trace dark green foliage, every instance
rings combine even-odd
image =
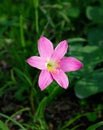
[[[103,30],[103,0],[54,0],[56,1],[50,0],[1,0],[0,3],[0,98],[2,99],[6,96],[12,96],[14,101],[20,102],[21,107],[27,106],[31,108],[27,114],[30,119],[21,125],[16,122],[16,124],[22,128],[27,129],[31,128],[33,130],[44,130],[48,129],[49,125],[45,122],[45,107],[55,99],[59,95],[65,91],[61,88],[54,82],[43,92],[41,92],[38,86],[38,82],[39,70],[30,67],[26,62],[27,58],[33,55],[38,55],[38,40],[41,35],[48,37],[52,41],[55,47],[61,40],[67,39],[69,46],[67,56],[73,56],[77,58],[83,62],[84,66],[82,69],[76,72],[67,73],[70,81],[70,87],[73,87],[76,96],[80,98],[87,98],[98,93],[103,93]],[[8,129],[7,126],[9,126],[8,120],[14,121],[13,119],[15,114],[18,110],[16,109],[11,117],[0,114],[5,118],[6,118],[5,123],[0,122],[1,126],[0,129],[4,130]],[[98,118],[95,112],[87,117],[90,122],[94,121]],[[71,120],[71,122],[67,121],[66,127],[60,127],[63,128],[68,129],[69,125],[74,121],[82,117],[82,115],[80,115],[75,118]],[[88,130],[98,126],[103,125],[103,122],[101,122],[88,128]],[[79,125],[72,129],[76,129]]]

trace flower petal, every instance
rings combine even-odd
[[[63,59],[63,57],[67,51],[68,47],[67,41],[65,40],[63,41],[62,41],[58,44],[53,53],[52,58],[52,59],[56,60],[60,60],[62,57]]]
[[[77,59],[73,57],[66,57],[62,59],[61,58],[60,64],[61,68],[64,72],[75,71],[83,67],[83,64]]]
[[[50,58],[53,52],[53,45],[51,41],[45,37],[43,36],[41,36],[38,42],[38,49],[41,57]]]
[[[66,89],[68,87],[69,83],[68,79],[66,75],[62,70],[58,70],[57,72],[52,73],[53,79],[55,79],[60,86]]]
[[[46,70],[42,70],[40,74],[38,83],[41,90],[44,90],[53,80],[51,74]]]
[[[45,59],[37,56],[33,56],[27,59],[27,63],[31,66],[37,68],[41,70],[46,69],[45,62],[46,62]]]

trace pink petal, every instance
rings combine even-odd
[[[39,69],[42,70],[42,69],[46,69],[45,62],[46,62],[45,59],[37,56],[33,56],[27,59],[27,63],[31,66]]]
[[[65,40],[63,41],[61,41],[55,49],[52,56],[52,59],[56,60],[60,60],[62,57],[63,59],[63,57],[67,51],[68,47],[67,41]]]
[[[44,90],[53,80],[51,74],[46,70],[42,70],[40,74],[38,83],[41,90]]]
[[[53,79],[55,79],[60,86],[66,89],[68,87],[69,83],[68,79],[66,75],[62,70],[58,70],[58,72],[56,72],[52,73]]]
[[[83,67],[83,64],[77,59],[73,57],[68,57],[61,59],[61,60],[60,64],[61,68],[64,72],[75,71]]]
[[[51,41],[45,37],[43,36],[41,36],[38,42],[38,49],[41,57],[50,58],[53,52],[53,46]]]

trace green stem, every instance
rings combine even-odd
[[[36,28],[35,26],[36,30],[37,34],[39,32],[39,28],[38,19],[39,18],[38,14],[38,10],[39,0],[33,0],[35,11],[35,22]]]
[[[34,115],[35,113],[36,106],[38,106],[39,102],[37,91],[36,92],[35,85],[38,77],[38,73],[34,79],[34,81],[31,87],[30,98],[30,102],[32,114]],[[35,97],[35,101],[34,99]]]

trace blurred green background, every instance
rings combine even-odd
[[[73,56],[77,58],[82,61],[84,65],[83,69],[73,73],[67,74],[69,78],[70,82],[70,87],[67,91],[73,88],[73,92],[81,102],[88,98],[90,99],[92,95],[100,94],[101,95],[103,91],[103,0],[63,0],[65,1],[59,0],[22,0],[0,0],[0,98],[2,102],[0,106],[2,106],[1,113],[12,113],[15,111],[15,107],[9,108],[11,110],[4,110],[5,106],[11,102],[22,102],[22,106],[28,105],[32,89],[31,87],[34,83],[37,92],[35,96],[33,96],[36,101],[37,105],[42,98],[42,97],[46,95],[47,91],[51,91],[54,87],[55,83],[51,85],[51,89],[47,90],[43,93],[39,90],[37,82],[38,78],[38,70],[31,67],[27,65],[26,60],[29,57],[33,55],[38,55],[37,44],[38,40],[41,35],[45,36],[51,40],[55,46],[62,40],[67,39],[69,46],[68,54],[67,52],[66,56]],[[5,97],[9,99],[5,103]],[[98,105],[102,106],[102,102]],[[63,92],[65,90],[60,90]],[[103,101],[103,98],[100,100]]]

